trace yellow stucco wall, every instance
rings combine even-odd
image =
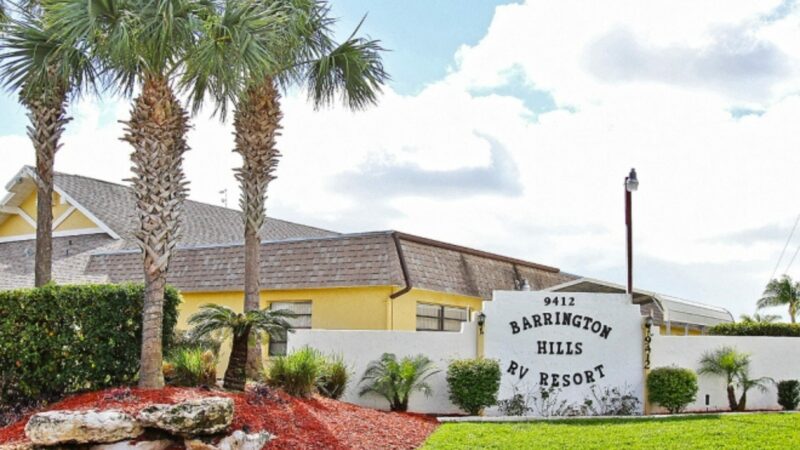
[[[406,294],[393,300],[389,298],[390,294],[399,290],[399,287],[388,286],[366,287],[284,290],[262,290],[261,298],[262,308],[274,301],[312,301],[312,328],[323,329],[382,330],[392,329],[399,330],[416,330],[416,302],[440,304],[470,308],[474,311],[481,309],[481,300],[477,298],[432,291],[413,289]],[[243,305],[244,292],[183,292],[183,302],[180,308],[178,328],[186,328],[188,318],[204,304],[215,303],[240,311]]]
[[[35,233],[35,228],[28,223],[28,222],[18,215],[14,215],[7,218],[0,226],[0,237],[9,237],[29,235]]]
[[[97,226],[95,223],[78,210],[74,210],[54,231],[67,231],[72,230],[96,228]],[[59,217],[58,215],[53,217]]]
[[[0,226],[0,237],[8,237],[23,236],[35,234],[35,228],[19,215],[12,215],[3,222]],[[73,210],[66,219],[55,228],[55,231],[66,231],[97,228],[96,224],[78,210]],[[73,206],[66,202],[62,202],[59,194],[55,193],[53,201],[53,221],[55,222]],[[22,211],[35,221],[37,216],[36,205],[36,192],[34,192],[19,206]]]
[[[672,324],[670,328],[670,332],[669,335],[676,336],[683,336],[687,334],[685,330],[684,326],[680,325]],[[698,329],[690,327],[688,333],[688,335],[693,336],[699,336],[703,333]],[[667,328],[665,324],[660,327],[660,331],[662,335],[667,335]]]

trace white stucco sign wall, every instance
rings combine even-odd
[[[642,320],[639,307],[631,303],[630,296],[623,294],[615,294],[496,291],[492,302],[484,302],[483,310],[486,315],[484,351],[486,357],[499,360],[503,374],[498,399],[511,398],[515,393],[530,394],[539,392],[540,388],[556,390],[559,400],[572,404],[580,404],[591,395],[591,387],[628,388],[643,401],[643,343]],[[488,413],[499,414],[496,408]]]

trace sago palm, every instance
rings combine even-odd
[[[188,57],[186,79],[191,89],[195,107],[199,108],[205,98],[211,95],[224,115],[229,101],[234,105],[235,152],[241,155],[243,164],[234,172],[241,188],[240,204],[244,218],[245,287],[244,310],[257,310],[260,306],[260,231],[266,215],[265,203],[269,184],[274,178],[279,156],[276,140],[280,134],[282,114],[280,105],[281,91],[292,86],[305,86],[314,107],[331,104],[338,94],[349,109],[358,110],[376,102],[381,86],[388,77],[382,66],[379,41],[357,37],[355,32],[342,43],[335,43],[331,28],[334,23],[326,3],[314,0],[276,0],[264,2],[259,6],[240,0],[229,0],[220,3],[204,28],[205,32],[198,45],[199,50]],[[262,358],[259,342],[255,339],[248,355],[248,373],[259,374]]]
[[[54,0],[46,5],[47,12],[64,39],[88,46],[100,61],[112,80],[111,86],[127,94],[137,91],[122,139],[132,146],[132,184],[139,222],[133,234],[142,250],[146,290],[144,303],[141,362],[139,383],[140,387],[163,388],[161,336],[162,332],[164,289],[172,252],[178,241],[182,209],[187,190],[182,164],[187,145],[188,115],[173,92],[173,81],[183,59],[192,46],[198,22],[197,14],[202,8],[190,0]]]
[[[432,389],[426,380],[440,371],[434,369],[433,362],[428,358],[422,355],[411,357],[405,357],[399,361],[394,354],[384,353],[379,360],[373,361],[369,364],[360,382],[362,387],[358,395],[377,394],[385,398],[389,402],[391,411],[407,411],[410,395],[418,390],[428,397],[432,394]]]
[[[23,9],[6,23],[0,36],[0,81],[7,88],[17,92],[20,102],[27,110],[30,123],[26,131],[35,151],[37,196],[36,241],[34,280],[35,286],[42,286],[52,279],[52,207],[54,166],[56,153],[61,146],[61,136],[67,123],[71,120],[66,114],[66,108],[70,98],[79,96],[84,89],[93,86],[97,76],[88,53],[78,46],[66,45],[39,15]]]
[[[792,323],[796,323],[796,316],[800,307],[800,282],[795,282],[788,275],[784,275],[779,279],[773,279],[767,285],[761,299],[758,300],[757,305],[759,309],[770,307],[783,306],[788,307],[788,312]]]
[[[726,388],[730,409],[733,410],[738,410],[738,404],[735,393],[735,387],[739,378],[748,373],[750,362],[749,355],[738,352],[735,348],[726,346],[713,351],[705,352],[700,361],[700,368],[697,372],[702,375],[712,375],[723,377],[726,382]]]
[[[193,326],[191,334],[197,339],[215,334],[230,334],[233,342],[228,365],[224,377],[223,385],[226,389],[237,390],[243,390],[246,383],[246,368],[247,362],[248,340],[251,333],[265,333],[277,338],[291,329],[291,324],[286,320],[296,316],[290,311],[264,309],[238,313],[224,306],[211,304],[202,306],[200,310],[189,318],[189,325]]]

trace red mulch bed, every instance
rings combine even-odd
[[[168,387],[161,390],[117,389],[79,394],[45,407],[41,411],[58,410],[116,409],[134,414],[144,407],[156,403],[176,403],[188,399],[212,396],[223,396],[232,398],[235,403],[235,414],[232,429],[243,429],[249,432],[267,431],[277,436],[264,447],[268,449],[413,449],[419,447],[438,425],[433,417],[406,413],[388,413],[358,406],[318,396],[308,399],[298,399],[279,391],[261,387],[239,394],[193,388]],[[24,429],[28,416],[19,421],[0,429],[0,443],[25,441]]]

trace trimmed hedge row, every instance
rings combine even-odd
[[[708,334],[712,335],[733,336],[762,336],[785,337],[800,337],[800,324],[782,323],[749,323],[741,322],[739,323],[728,323],[715,325],[708,330]]]
[[[137,376],[141,342],[141,322],[144,288],[141,284],[48,286],[43,287],[0,292],[0,403],[55,399],[73,392],[98,389],[133,382]],[[168,348],[177,319],[177,307],[180,301],[179,293],[173,288],[167,287],[164,310],[164,346]]]

